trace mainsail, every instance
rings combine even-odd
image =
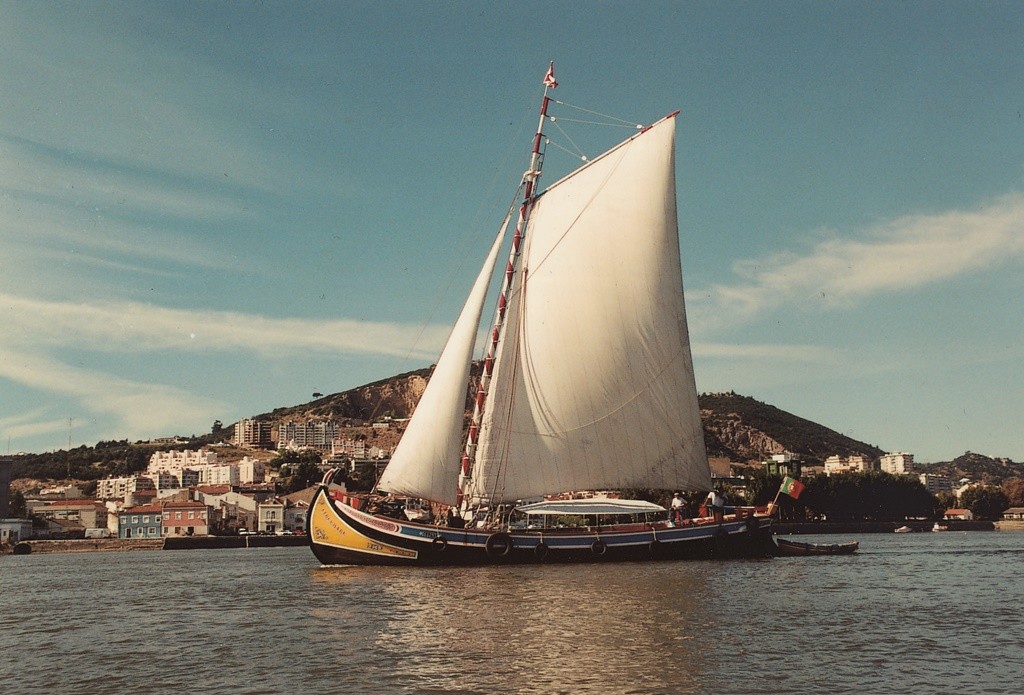
[[[473,499],[491,501],[524,499],[561,491],[634,488],[708,489],[711,483],[700,421],[682,291],[674,180],[674,118],[670,117],[628,140],[548,188],[533,203],[517,279],[509,298],[505,337],[496,358],[469,495]]]

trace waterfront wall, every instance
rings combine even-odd
[[[923,532],[932,530],[935,521],[905,521],[897,522],[773,522],[772,527],[773,533],[777,535],[801,534],[862,533],[892,533],[901,526],[908,526],[915,531]],[[995,523],[988,521],[965,521],[952,520],[940,522],[948,526],[950,531],[990,531],[995,529]]]
[[[305,536],[272,536],[251,535],[247,536],[171,536],[164,539],[163,550],[174,550],[224,548],[251,548],[297,546],[307,545],[307,540]]]
[[[305,536],[254,536],[175,536],[151,539],[120,539],[116,538],[100,539],[40,540],[21,541],[12,547],[6,545],[0,550],[2,554],[62,553],[67,552],[120,552],[142,550],[177,550],[231,548],[253,548],[307,545]]]
[[[108,539],[36,540],[23,541],[16,544],[13,549],[14,554],[48,553],[81,552],[105,551],[112,552],[119,552],[141,550],[158,550],[162,548],[163,539],[122,539],[110,538]]]

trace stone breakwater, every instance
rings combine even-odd
[[[12,548],[8,547],[7,551],[16,554],[87,552],[103,551],[108,552],[123,552],[141,550],[160,550],[163,546],[163,539],[112,539],[37,540],[23,541],[16,544]]]
[[[274,547],[307,545],[305,536],[173,536],[159,539],[115,539],[32,540],[20,542],[13,546],[3,546],[0,553],[18,555],[40,553],[98,552],[122,552],[142,550],[182,550],[197,549]]]

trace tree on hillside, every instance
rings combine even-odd
[[[962,506],[970,510],[976,519],[993,521],[1001,518],[1002,514],[1010,505],[1007,496],[998,487],[984,486],[976,486],[968,489],[961,495],[960,502]]]
[[[288,494],[302,490],[313,485],[321,479],[321,473],[317,464],[309,461],[304,461],[288,467],[290,474],[288,478],[282,482],[283,491]]]
[[[936,518],[939,511],[937,499],[916,479],[906,476],[898,476],[878,471],[870,471],[859,473],[846,473],[826,477],[818,476],[807,481],[807,488],[798,500],[815,512],[835,521],[898,521],[910,518]]]
[[[20,519],[28,517],[25,499],[23,494],[17,490],[13,490],[10,492],[9,503],[9,513],[11,518],[16,518]]]
[[[781,483],[781,477],[777,475],[769,475],[763,468],[756,471],[747,478],[746,491],[746,501],[747,505],[761,506],[765,505],[774,499]]]
[[[936,493],[936,498],[939,504],[939,508],[944,512],[944,510],[957,507],[959,503],[955,495],[950,492],[941,491]]]
[[[305,449],[301,450],[283,450],[279,452],[277,456],[268,462],[269,467],[275,470],[286,464],[292,466],[303,463],[308,463],[319,464],[322,459],[322,454],[318,451],[310,449]]]
[[[1001,488],[1002,492],[1007,496],[1009,506],[1024,506],[1024,478],[1014,477],[1006,480],[1002,483]]]

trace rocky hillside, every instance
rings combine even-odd
[[[845,456],[860,454],[875,459],[884,452],[877,447],[855,440],[822,426],[751,398],[732,393],[700,395],[701,414],[709,455],[739,462],[756,462],[777,453],[787,451],[800,455],[806,463],[813,465],[834,454]],[[378,419],[387,415],[400,419],[409,417],[425,387],[430,370],[424,369],[400,375],[344,392],[323,397],[309,403],[287,408],[281,408],[256,417],[277,423],[286,420],[304,421],[321,418],[364,420]]]
[[[886,453],[875,446],[858,441],[815,423],[749,397],[731,393],[702,394],[699,398],[706,445],[709,455],[727,458],[736,462],[760,461],[774,454],[789,452],[799,455],[806,465],[820,464],[831,455],[849,456],[859,454],[871,459]]]
[[[731,393],[701,394],[699,401],[708,455],[720,463],[754,463],[785,451],[799,455],[806,465],[813,465],[834,454],[845,456],[859,454],[873,459],[885,453],[876,446],[857,441],[813,422],[751,398]],[[410,416],[426,385],[431,369],[421,369],[327,396],[320,396],[308,403],[278,409],[254,417],[277,424],[288,420],[335,419],[346,425],[344,436],[363,439],[385,450],[393,449],[405,429],[400,422],[385,430],[359,425],[388,416],[400,420]],[[71,452],[62,451],[21,456],[15,461],[14,476],[42,480],[61,480],[69,471],[75,480],[93,480],[106,475],[120,475],[143,468],[154,446],[123,442],[100,442],[94,447],[81,447]],[[963,477],[995,484],[1012,477],[1024,477],[1024,463],[968,452],[952,461],[931,464],[924,470],[958,479]],[[196,448],[222,441],[230,431],[229,427],[189,440],[177,448]],[[222,450],[225,460],[259,452]]]
[[[425,388],[432,368],[425,368],[392,377],[339,393],[322,397],[302,405],[278,408],[271,412],[255,417],[262,420],[267,419],[276,423],[284,420],[306,421],[312,419],[358,420],[371,421],[387,416],[402,419],[410,416]]]
[[[944,475],[955,481],[964,478],[988,484],[999,484],[1006,479],[1015,477],[1024,479],[1024,463],[1015,462],[1006,458],[993,458],[968,451],[951,461],[931,464],[926,467],[922,467],[922,471],[939,475]]]

